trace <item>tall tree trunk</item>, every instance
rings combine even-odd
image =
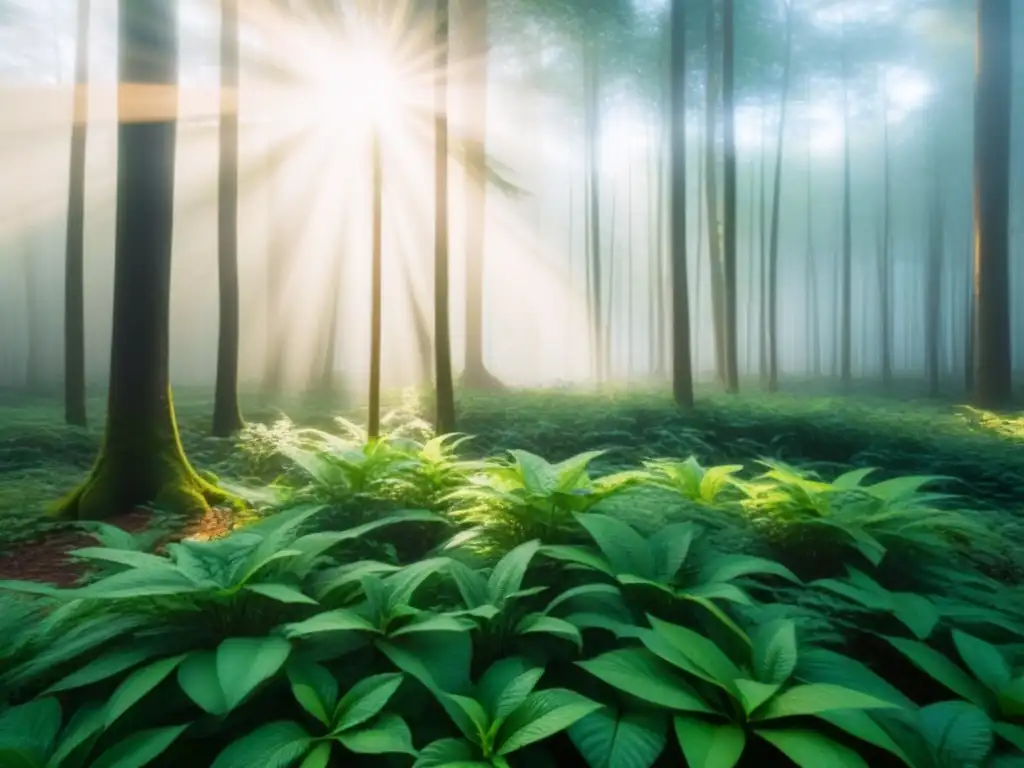
[[[603,295],[600,202],[601,186],[599,160],[600,132],[601,128],[599,69],[598,57],[594,42],[588,39],[584,46],[585,136],[586,172],[588,177],[587,192],[589,243],[590,285],[589,289],[594,373],[598,383],[603,382],[605,375],[606,350],[603,329],[604,306],[602,301]]]
[[[671,7],[670,117],[671,203],[672,338],[673,342],[673,393],[676,404],[682,408],[693,408],[694,402],[691,350],[686,248],[686,143],[685,136],[686,98],[686,31],[685,0],[673,0]]]
[[[928,384],[928,397],[938,397],[940,389],[940,356],[942,309],[941,293],[943,260],[943,244],[942,240],[944,227],[941,180],[938,174],[941,167],[941,155],[937,138],[932,162],[934,168],[928,215],[928,254],[925,285],[926,291],[924,328],[925,332],[925,365]]]
[[[117,202],[112,341],[106,431],[97,461],[87,481],[60,504],[57,513],[70,518],[95,519],[126,513],[149,503],[185,512],[204,510],[209,502],[225,501],[226,496],[198,476],[184,455],[174,415],[169,378],[169,324],[177,105],[177,23],[174,4],[159,0],[119,0],[120,71]],[[153,118],[145,122],[126,119],[141,92],[154,109]]]
[[[705,197],[702,193],[705,183],[705,169],[707,153],[702,151],[697,151],[697,178],[696,182],[697,212],[697,223],[696,251],[694,257],[695,268],[694,285],[694,305],[692,314],[691,329],[693,366],[699,375],[700,368],[702,301],[703,294],[702,283],[702,253],[704,249],[704,239],[706,219],[704,211],[705,203]],[[703,145],[703,132],[698,127],[697,145],[699,150]]]
[[[811,375],[816,378],[821,376],[822,371],[821,364],[820,317],[818,293],[820,289],[817,273],[817,260],[815,250],[813,219],[813,176],[812,153],[812,132],[809,124],[806,139],[806,263],[808,285],[806,310],[807,314],[806,323],[808,329],[810,352],[809,360]],[[810,79],[809,77],[807,100],[810,104]]]
[[[725,333],[724,353],[725,357],[726,391],[732,393],[739,392],[737,334],[737,193],[737,164],[735,135],[734,54],[734,0],[723,0],[723,117],[724,163],[723,171],[724,193],[723,217],[724,221],[723,258]]]
[[[883,387],[889,389],[892,381],[892,316],[891,285],[892,275],[891,252],[892,237],[891,228],[891,161],[888,113],[888,91],[883,80],[883,98],[885,106],[883,118],[883,221],[881,241],[879,253],[879,291],[881,372]]]
[[[634,316],[634,279],[636,268],[634,257],[633,224],[633,159],[631,155],[628,166],[627,179],[627,201],[626,206],[627,228],[627,243],[626,254],[627,272],[625,286],[627,296],[626,353],[626,383],[631,383],[633,371],[633,344],[635,327]]]
[[[486,390],[501,389],[501,384],[487,369],[484,358],[484,293],[487,184],[485,174],[466,171],[466,196],[465,245],[466,251],[466,296],[465,363],[462,384],[470,390]],[[484,168],[486,154],[488,114],[489,17],[488,0],[463,0],[461,8],[466,30],[466,60],[473,64],[464,68],[465,97],[463,101],[467,139],[467,164],[469,168]]]
[[[372,441],[380,436],[381,402],[382,320],[382,213],[383,182],[380,131],[375,125],[372,135],[370,157],[371,169],[371,274],[370,297],[371,312],[370,325],[370,354],[368,400],[368,436]]]
[[[216,385],[212,432],[216,437],[228,437],[242,428],[243,424],[238,398],[238,370],[240,323],[240,309],[238,259],[238,173],[239,35],[238,0],[221,0],[221,70],[218,223],[219,324]]]
[[[770,392],[778,391],[778,256],[781,202],[781,189],[785,128],[790,82],[792,51],[793,16],[793,5],[791,0],[787,3],[786,42],[775,164],[772,213],[769,255],[769,375],[768,388]]]
[[[845,387],[851,382],[852,307],[851,282],[852,276],[851,160],[849,130],[849,60],[847,39],[844,26],[841,54],[842,56],[843,106],[843,178],[842,239],[842,260],[840,316],[840,377]]]
[[[434,295],[435,429],[438,434],[447,434],[455,431],[455,409],[450,330],[449,283],[449,233],[448,134],[449,12],[449,0],[437,0],[436,9],[435,113],[435,148]]]
[[[1009,184],[1011,120],[1012,48],[1011,0],[977,0],[977,19],[974,152],[974,215],[975,237],[974,268],[974,360],[973,403],[981,408],[1000,408],[1009,405],[1012,399],[1009,273]]]
[[[759,262],[758,277],[759,281],[758,302],[759,321],[758,325],[759,379],[761,385],[766,387],[768,382],[769,357],[768,320],[768,277],[769,223],[767,204],[768,199],[767,186],[768,171],[767,166],[767,146],[766,109],[763,101],[761,105],[759,150],[760,168],[759,224]]]
[[[69,425],[87,426],[86,405],[84,315],[84,240],[86,155],[89,108],[89,69],[91,0],[80,0],[77,12],[75,86],[70,158],[68,205],[65,253],[64,348],[64,382],[65,420]]]
[[[969,396],[974,390],[975,334],[974,290],[973,282],[974,278],[973,237],[969,241],[966,251],[968,257],[965,261],[966,272],[965,281],[967,288],[964,298],[965,313],[963,318],[964,346],[964,365],[963,370],[965,391]]]
[[[326,324],[324,331],[324,346],[320,370],[316,378],[318,391],[326,395],[335,394],[337,387],[336,367],[337,359],[338,331],[344,270],[344,259],[342,253],[336,253],[333,263],[327,290],[327,304],[325,308]]]
[[[24,247],[23,258],[23,275],[24,281],[26,342],[27,346],[25,362],[26,367],[25,386],[29,393],[38,393],[44,389],[45,385],[44,359],[45,337],[39,311],[39,268],[38,261],[43,251],[38,247],[35,235],[30,235]]]
[[[724,286],[721,251],[722,247],[721,231],[719,222],[717,177],[716,166],[717,106],[719,82],[720,52],[717,45],[716,22],[717,0],[707,0],[706,29],[706,69],[707,75],[705,113],[705,187],[708,227],[711,292],[716,375],[721,383],[726,383],[725,370]]]

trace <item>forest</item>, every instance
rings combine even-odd
[[[1024,414],[1018,397],[1024,360],[1024,151],[1024,11],[1019,0],[0,0],[0,152],[8,168],[0,208],[0,768],[751,768],[1024,768]]]

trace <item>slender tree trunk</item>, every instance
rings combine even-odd
[[[119,5],[120,79],[119,113],[124,117],[132,112],[129,102],[137,97],[132,88],[146,87],[155,110],[153,119],[145,122],[121,119],[118,129],[117,202],[112,341],[107,417],[104,439],[94,468],[84,484],[59,504],[58,513],[68,518],[95,519],[126,513],[152,503],[182,512],[196,512],[228,497],[197,476],[183,453],[175,418],[169,381],[169,328],[177,99],[178,46],[175,4],[157,0],[121,0]]]
[[[600,129],[601,131],[599,68],[597,52],[593,41],[589,40],[584,44],[586,170],[588,177],[587,193],[588,221],[590,248],[589,258],[591,283],[589,289],[591,313],[591,329],[594,371],[597,383],[602,383],[605,377],[606,350],[603,329],[603,293],[600,204],[601,184],[599,163]]]
[[[690,342],[690,329],[686,247],[686,143],[685,138],[686,92],[686,52],[685,43],[686,31],[685,0],[673,0],[671,7],[670,119],[671,201],[672,334],[673,342],[673,393],[676,404],[682,408],[692,408],[694,404]]]
[[[767,203],[768,199],[767,186],[768,171],[767,166],[767,143],[766,112],[765,106],[762,101],[760,120],[760,140],[759,144],[760,174],[759,219],[759,262],[758,277],[759,281],[758,300],[759,322],[758,328],[759,380],[762,386],[767,387],[769,363],[768,314],[768,279],[769,223]]]
[[[324,354],[321,360],[321,368],[318,378],[318,388],[321,393],[328,395],[335,393],[337,387],[336,372],[338,337],[338,328],[340,320],[340,310],[344,268],[344,260],[342,252],[335,255],[327,292],[327,305],[324,310],[328,321],[324,336]]]
[[[880,341],[882,382],[884,388],[890,389],[892,380],[892,318],[891,283],[892,275],[891,252],[892,237],[891,228],[891,160],[888,118],[888,92],[883,80],[883,96],[885,107],[883,114],[883,221],[881,243],[879,254]]]
[[[467,171],[466,176],[466,314],[465,365],[462,383],[468,390],[500,390],[501,384],[487,369],[484,358],[484,296],[486,213],[486,175]],[[466,32],[466,59],[473,64],[464,68],[466,94],[463,103],[466,116],[469,168],[483,168],[486,156],[488,113],[489,15],[488,0],[463,0],[462,11]]]
[[[769,259],[769,331],[770,349],[768,390],[774,392],[778,390],[778,259],[781,201],[781,187],[785,129],[790,82],[792,50],[793,6],[791,1],[787,4],[786,45],[775,164]]]
[[[25,385],[29,393],[38,393],[44,389],[45,385],[44,357],[45,339],[39,311],[39,267],[38,262],[41,252],[34,236],[30,236],[24,248],[23,259],[24,292],[26,313],[25,319],[27,351],[25,360],[26,368]]]
[[[724,286],[726,391],[732,393],[739,392],[737,334],[737,193],[737,163],[735,134],[734,55],[734,0],[723,0],[723,116],[724,162],[723,176],[724,186],[724,233],[723,266]]]
[[[842,221],[842,258],[840,320],[840,377],[845,387],[850,384],[852,376],[851,366],[852,322],[852,297],[851,292],[852,268],[851,165],[849,119],[849,67],[846,35],[844,27],[842,47],[843,115],[843,198]]]
[[[697,228],[695,261],[694,292],[694,304],[691,325],[693,367],[699,375],[700,368],[701,342],[701,325],[703,300],[702,277],[702,253],[704,249],[704,240],[706,219],[704,210],[705,204],[705,197],[702,193],[705,186],[705,171],[707,152],[697,151],[697,181],[696,185],[697,209]],[[704,137],[701,130],[697,137],[697,143],[698,149],[703,146]]]
[[[448,92],[449,0],[438,0],[436,8],[436,45],[435,116],[435,178],[434,299],[435,429],[438,434],[447,434],[455,431],[455,409],[450,330],[449,279],[449,233],[448,136]]]
[[[940,389],[940,356],[942,309],[941,293],[943,257],[943,205],[941,183],[939,172],[941,165],[941,154],[937,138],[933,158],[933,169],[932,188],[928,216],[928,258],[926,267],[925,334],[925,362],[929,397],[938,397]]]
[[[219,324],[216,386],[212,433],[218,437],[228,437],[242,428],[243,424],[238,398],[238,365],[240,337],[240,307],[238,261],[238,135],[239,39],[238,0],[221,0],[221,103],[220,126],[218,220]]]
[[[1000,408],[1008,406],[1012,399],[1009,273],[1009,175],[1011,148],[1012,27],[1011,0],[977,0],[977,39],[974,132],[974,214],[975,236],[974,267],[974,363],[973,402],[981,408]]]
[[[813,219],[814,210],[813,198],[812,133],[809,124],[806,143],[806,261],[808,288],[807,292],[808,298],[806,306],[807,314],[807,324],[810,346],[810,366],[812,377],[819,378],[822,372],[821,359],[819,293],[820,289],[817,272],[817,260],[815,250]],[[810,79],[808,79],[808,91],[807,102],[810,103]]]
[[[631,155],[629,162],[627,177],[627,201],[626,206],[627,228],[627,245],[626,252],[627,272],[625,284],[627,297],[626,358],[626,378],[627,384],[631,382],[633,371],[633,344],[635,327],[634,314],[634,279],[636,268],[634,257],[633,224],[633,159]]]
[[[84,315],[84,240],[86,155],[89,107],[89,69],[91,0],[80,0],[77,13],[75,87],[71,143],[65,261],[64,375],[65,420],[70,425],[87,426],[86,405]]]
[[[705,114],[705,188],[708,224],[709,256],[716,375],[721,383],[726,383],[725,371],[724,286],[721,251],[722,243],[718,212],[718,193],[715,150],[717,133],[718,72],[721,62],[719,50],[717,46],[716,19],[717,0],[707,0],[706,41],[706,68],[707,76]]]
[[[368,400],[368,436],[372,441],[380,437],[381,402],[382,318],[382,207],[383,180],[380,135],[379,128],[375,127],[372,135],[370,156],[372,171],[371,191],[372,195],[371,226],[371,283],[370,354]]]

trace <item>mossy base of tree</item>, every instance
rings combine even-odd
[[[201,477],[192,467],[175,441],[148,455],[119,456],[103,449],[90,474],[83,484],[59,501],[50,512],[51,516],[65,520],[101,520],[132,512],[144,506],[182,515],[197,515],[207,512],[211,506],[245,508],[244,502]]]
[[[465,369],[459,381],[460,387],[469,391],[497,393],[496,392],[504,392],[507,388],[505,384],[484,367]]]

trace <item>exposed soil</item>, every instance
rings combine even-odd
[[[68,553],[76,549],[97,545],[96,539],[86,532],[63,532],[19,545],[15,550],[0,556],[0,580],[18,580],[45,583],[64,588],[75,586],[88,573],[88,562],[69,557]],[[236,513],[229,509],[215,508],[187,522],[184,526],[170,532],[160,543],[158,551],[167,543],[184,539],[206,540],[224,535],[232,529]],[[136,534],[147,530],[154,521],[155,513],[142,509],[103,521],[130,533]]]

